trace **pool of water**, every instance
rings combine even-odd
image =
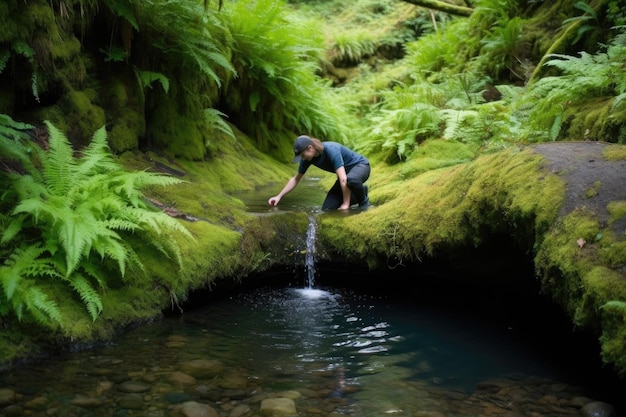
[[[323,202],[326,195],[326,191],[320,183],[325,176],[321,176],[307,175],[302,179],[297,187],[283,198],[277,207],[268,206],[268,199],[279,192],[285,184],[278,184],[271,186],[266,186],[250,191],[236,193],[233,195],[243,201],[249,213],[260,215],[269,214],[274,214],[286,211],[300,211],[313,212],[320,211]]]
[[[337,288],[305,288],[287,286],[252,288],[226,296],[213,297],[184,313],[127,331],[110,345],[72,353],[10,371],[0,376],[0,415],[67,416],[208,416],[237,417],[267,414],[271,398],[287,402],[298,416],[378,416],[390,414],[405,416],[472,416],[487,415],[576,416],[583,405],[599,398],[597,380],[581,385],[563,370],[569,365],[538,347],[558,342],[547,339],[530,344],[520,343],[519,334],[457,310],[439,307],[431,303],[413,303],[401,298]]]

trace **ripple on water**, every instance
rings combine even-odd
[[[511,343],[507,336],[490,334],[462,316],[443,316],[380,298],[314,288],[295,289],[262,289],[215,301],[202,308],[130,331],[110,346],[60,357],[0,375],[0,416],[35,415],[87,415],[95,417],[117,415],[169,416],[199,411],[226,417],[234,413],[257,414],[274,403],[265,399],[288,398],[300,417],[337,414],[365,417],[376,417],[384,414],[413,416],[546,415],[561,417],[578,415],[582,407],[593,405],[593,395],[587,390],[565,380],[544,365],[550,358],[536,356]]]

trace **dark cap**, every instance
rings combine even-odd
[[[308,146],[313,144],[313,142],[309,136],[305,135],[302,135],[297,137],[294,143],[294,153],[295,157],[292,163],[298,163],[301,159],[301,154]]]

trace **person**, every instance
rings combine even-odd
[[[294,143],[294,163],[299,163],[297,173],[288,181],[280,192],[268,200],[268,205],[277,206],[283,197],[294,189],[312,164],[325,171],[336,173],[337,179],[328,192],[322,206],[323,211],[339,209],[344,210],[357,203],[360,209],[367,209],[370,205],[368,194],[368,187],[363,183],[369,178],[371,170],[368,159],[345,146],[336,142],[328,141],[323,142],[318,139],[306,135],[302,135],[297,137]]]

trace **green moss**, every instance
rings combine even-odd
[[[104,108],[108,109],[107,113],[108,123],[112,128],[107,137],[111,148],[114,153],[120,153],[139,148],[139,139],[145,136],[146,132],[146,128],[142,94],[139,90],[136,77],[132,72],[128,71],[113,76],[104,83],[101,92],[100,98]]]
[[[608,204],[607,209],[609,213],[610,218],[609,219],[609,224],[613,225],[612,224],[619,220],[624,218],[626,215],[626,201],[613,201]]]
[[[86,145],[91,138],[94,132],[101,128],[106,123],[104,110],[99,106],[94,104],[92,101],[96,94],[93,90],[85,90],[83,91],[71,90],[62,98],[58,106],[54,106],[40,109],[35,113],[38,120],[49,120],[58,128],[75,144]]]
[[[600,338],[602,359],[606,363],[613,363],[622,375],[626,374],[626,356],[624,353],[624,346],[626,346],[626,326],[623,325],[626,323],[626,303],[623,298],[622,300],[613,300],[603,305],[601,310],[602,320],[604,324],[602,334]]]
[[[623,282],[623,275],[604,266],[596,266],[582,277],[582,285],[584,289],[580,302],[578,305],[574,316],[575,322],[584,323],[590,323],[592,328],[597,326],[599,328],[604,327],[602,320],[598,316],[601,307],[611,300],[619,300],[626,301],[626,287]]]
[[[426,173],[407,180],[399,180],[397,173],[402,167],[383,167],[384,173],[374,172],[370,196],[376,207],[357,216],[324,216],[320,230],[323,241],[343,256],[358,259],[366,259],[375,266],[389,257],[414,260],[426,255],[434,255],[437,251],[468,244],[477,245],[491,233],[504,232],[514,235],[519,241],[531,247],[539,241],[555,219],[564,196],[564,184],[556,177],[547,175],[542,171],[543,158],[528,150],[511,149],[493,155],[481,157],[470,163]],[[376,191],[379,184],[384,184],[384,190]]]
[[[603,155],[607,160],[611,161],[615,161],[622,160],[626,159],[626,145],[609,145],[604,148]]]
[[[595,181],[593,187],[591,188],[586,190],[585,195],[586,198],[591,198],[596,196],[599,192],[601,187],[601,182],[599,181]]]
[[[622,320],[617,322],[614,310],[601,312],[602,306],[613,300],[626,301],[626,287],[623,269],[610,269],[611,266],[622,268],[626,263],[626,243],[622,240],[618,242],[610,229],[602,229],[594,213],[580,209],[566,216],[560,223],[549,232],[535,261],[545,293],[552,295],[565,309],[577,325],[595,331],[600,337],[601,347],[604,359],[615,364],[621,372],[626,371],[626,353],[622,346],[618,350],[616,343],[623,340],[626,329],[626,323]]]
[[[65,38],[56,42],[50,42],[50,52],[51,56],[57,63],[61,62],[66,63],[71,61],[81,53],[81,44],[80,40],[73,36],[66,36]]]
[[[611,114],[612,100],[602,97],[594,98],[567,108],[564,113],[564,120],[568,120],[565,136],[575,140],[591,140],[610,142],[615,142],[615,126],[610,116]]]
[[[419,148],[413,153],[408,161],[404,163],[399,171],[403,178],[408,178],[429,171],[456,165],[468,162],[475,158],[478,150],[478,146],[474,144],[465,144],[457,141],[437,140],[428,140],[421,144]]]
[[[117,119],[108,135],[108,143],[113,153],[120,153],[129,150],[137,149],[139,145],[139,137],[145,135],[145,122],[143,115],[129,110],[129,111],[121,115]]]

